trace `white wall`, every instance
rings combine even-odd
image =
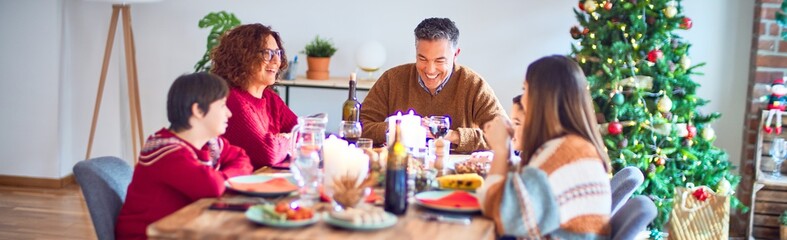
[[[329,3],[322,1],[269,1],[247,0],[225,1],[190,0],[169,0],[156,3],[138,4],[132,6],[145,135],[166,125],[165,98],[168,87],[178,75],[192,71],[193,64],[203,55],[208,30],[198,29],[197,21],[209,12],[223,10],[234,13],[245,23],[259,22],[271,26],[282,34],[285,48],[291,57],[317,34],[333,39],[339,50],[332,59],[331,70],[333,76],[345,76],[356,69],[354,61],[355,48],[365,41],[376,40],[386,47],[388,55],[384,69],[414,60],[413,28],[425,17],[440,16],[453,18],[460,30],[460,63],[471,67],[487,79],[506,108],[510,107],[510,98],[518,94],[527,64],[544,55],[569,53],[572,40],[567,31],[576,23],[572,10],[577,0],[540,1],[532,0],[507,0],[484,4],[473,1],[419,1],[411,0],[374,2],[351,0]],[[1,66],[4,77],[1,92],[3,110],[26,110],[0,120],[0,125],[14,133],[0,135],[3,143],[13,143],[2,163],[12,163],[14,168],[0,167],[0,174],[58,177],[66,175],[74,162],[83,159],[111,10],[110,4],[74,0],[38,2],[0,0],[4,20],[11,14],[36,21],[22,23],[27,27],[63,22],[62,63],[48,54],[59,51],[57,24],[51,31],[28,31],[54,50],[41,50],[38,43],[29,45],[25,42],[10,46],[10,41],[19,41],[20,36],[3,34],[1,46],[14,54],[3,54]],[[702,84],[699,95],[713,101],[705,110],[722,112],[726,117],[714,125],[719,136],[717,145],[727,150],[734,162],[740,158],[745,89],[751,33],[752,1],[725,0],[721,3],[716,1],[685,1],[686,12],[695,22],[694,29],[681,34],[694,44],[690,53],[695,63],[708,62],[703,75],[693,79]],[[93,155],[116,155],[131,159],[122,47],[118,39],[112,57]],[[345,91],[292,89],[293,110],[300,115],[326,111],[334,119],[338,118],[340,105],[346,95]],[[24,136],[38,134],[38,139],[26,138],[39,144],[41,139],[62,139],[45,148],[52,152],[36,164],[20,163],[19,159],[30,159],[30,150],[35,148],[38,155],[44,153],[39,145],[23,144],[18,138],[23,135],[19,124],[53,117],[36,115],[31,111],[43,106],[60,109],[59,130],[37,126]],[[10,79],[29,78],[32,71],[47,85],[29,83],[26,87],[10,86]],[[44,4],[48,8],[62,9],[62,19],[36,8],[37,4]],[[42,96],[61,95],[59,103],[41,101]],[[20,59],[36,60],[36,68],[21,64]],[[44,85],[43,91],[27,93],[21,90]],[[42,67],[41,55],[52,61],[53,66]],[[0,30],[17,26],[2,20]],[[39,165],[61,165],[60,172]],[[303,61],[298,70],[302,74],[307,70]],[[41,56],[31,57],[30,48]],[[7,103],[9,96],[14,96],[14,104]],[[54,87],[61,81],[60,89]]]
[[[48,177],[60,176],[60,167],[58,147],[59,139],[58,128],[60,119],[58,114],[61,46],[60,0],[40,0],[38,1],[0,1],[0,66],[0,127],[0,175],[10,175]]]

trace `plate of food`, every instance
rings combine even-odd
[[[368,206],[363,208],[349,208],[342,211],[332,211],[324,213],[323,220],[328,224],[336,227],[353,230],[359,230],[363,231],[384,229],[393,226],[397,223],[398,219],[395,215],[384,211],[383,209],[379,207]]]
[[[287,176],[252,175],[251,175],[244,176],[239,176],[228,179],[225,183],[226,187],[240,193],[254,196],[267,197],[274,197],[291,194],[299,189],[296,184],[296,180],[291,175]]]
[[[419,193],[415,195],[416,204],[431,209],[452,212],[471,213],[480,211],[480,205],[477,198],[474,194],[464,191],[459,191],[452,190],[448,191],[430,191]]]
[[[296,206],[294,207],[285,202],[278,202],[275,206],[271,204],[255,205],[249,208],[245,213],[246,218],[256,223],[268,226],[282,228],[295,228],[309,226],[319,221],[319,215],[315,213],[312,208]]]

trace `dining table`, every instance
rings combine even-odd
[[[352,230],[335,227],[321,220],[312,225],[298,228],[278,228],[258,224],[247,218],[243,211],[221,210],[210,209],[211,205],[217,202],[229,203],[262,204],[274,204],[279,201],[285,201],[297,199],[297,195],[274,199],[250,196],[227,190],[225,194],[218,198],[207,198],[201,199],[149,225],[147,229],[147,235],[149,239],[339,239],[344,240],[361,239],[365,240],[370,239],[496,239],[494,222],[482,216],[480,212],[470,213],[461,213],[437,211],[423,207],[411,201],[405,214],[398,216],[395,224],[391,227],[374,230]],[[470,218],[469,222],[459,223],[448,221],[437,221],[423,217],[428,214],[433,216],[460,217]],[[327,210],[331,208],[331,203],[319,202],[314,205],[315,214],[321,215],[327,214]],[[452,155],[448,162],[469,158],[469,155]],[[266,174],[259,171],[254,174]],[[383,191],[376,188],[376,192]]]

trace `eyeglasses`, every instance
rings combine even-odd
[[[280,58],[282,54],[282,50],[280,49],[264,49],[261,51],[263,58],[263,60],[267,62],[271,61],[272,60],[274,56],[278,56]]]

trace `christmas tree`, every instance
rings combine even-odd
[[[716,136],[711,124],[720,117],[719,113],[704,114],[698,108],[708,103],[694,94],[699,85],[690,78],[700,74],[696,69],[705,64],[692,64],[689,55],[690,44],[680,37],[677,33],[692,29],[692,20],[684,14],[680,0],[581,0],[575,12],[579,25],[571,28],[570,33],[577,42],[572,48],[572,56],[576,58],[586,74],[607,150],[615,172],[627,166],[635,166],[642,170],[646,180],[636,193],[650,197],[658,208],[658,216],[650,225],[655,237],[668,220],[675,187],[685,187],[690,183],[696,186],[707,186],[720,194],[731,194],[741,177],[731,174],[732,166],[723,150],[713,146]],[[738,199],[733,197],[730,205],[742,208]]]

